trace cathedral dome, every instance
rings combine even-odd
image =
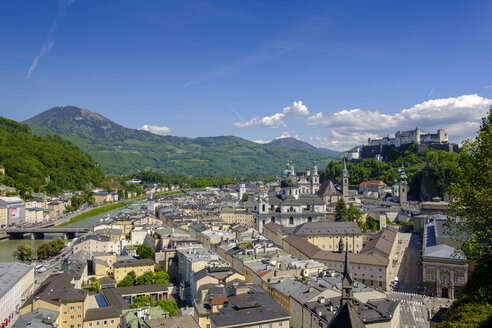
[[[298,186],[298,182],[296,178],[291,176],[292,177],[289,177],[282,179],[281,184],[281,188],[297,188]]]

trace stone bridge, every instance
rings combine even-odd
[[[9,228],[5,230],[10,239],[23,239],[25,234],[30,234],[31,239],[44,239],[45,234],[63,234],[65,239],[71,239],[75,238],[75,234],[79,233],[87,233],[91,228],[79,228],[67,227],[65,228],[61,227],[59,228],[55,227],[51,228],[37,227],[30,228]]]

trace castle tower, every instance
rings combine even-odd
[[[346,164],[346,159],[344,156],[343,161],[343,166],[341,174],[341,187],[342,195],[346,198],[348,197],[349,193],[349,175]]]
[[[408,189],[407,182],[407,177],[405,173],[405,169],[403,165],[402,166],[400,170],[399,181],[399,203],[402,204],[407,202],[407,193]]]
[[[313,162],[313,171],[310,180],[310,193],[312,194],[316,194],[316,193],[319,189],[320,185],[319,178],[318,169],[315,162],[314,164]]]

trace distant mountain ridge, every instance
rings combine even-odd
[[[281,146],[299,150],[318,152],[330,155],[336,157],[340,156],[341,152],[336,151],[325,148],[318,148],[310,144],[291,137],[286,137],[282,138],[279,138],[271,141],[266,144]]]
[[[126,128],[92,111],[74,106],[58,106],[41,113],[23,122],[31,127],[33,132],[40,135],[58,134],[73,142],[90,155],[109,174],[125,174],[145,170],[153,170],[170,174],[233,176],[244,176],[279,175],[283,169],[284,163],[288,160],[293,160],[294,165],[300,167],[310,166],[316,161],[320,167],[324,167],[334,156],[314,151],[302,150],[274,145],[262,145],[235,136],[204,137],[194,138],[157,135],[147,131]]]

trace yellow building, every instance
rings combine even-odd
[[[8,211],[7,207],[0,207],[0,226],[6,226],[8,223]]]
[[[220,213],[219,218],[228,224],[239,224],[246,225],[252,227],[253,225],[253,217],[252,213],[244,209],[223,208]]]
[[[137,277],[148,271],[154,272],[154,268],[155,266],[154,261],[147,259],[131,259],[119,261],[114,263],[113,268],[113,272],[114,278],[117,283],[124,279],[124,278],[129,272],[134,271]]]

